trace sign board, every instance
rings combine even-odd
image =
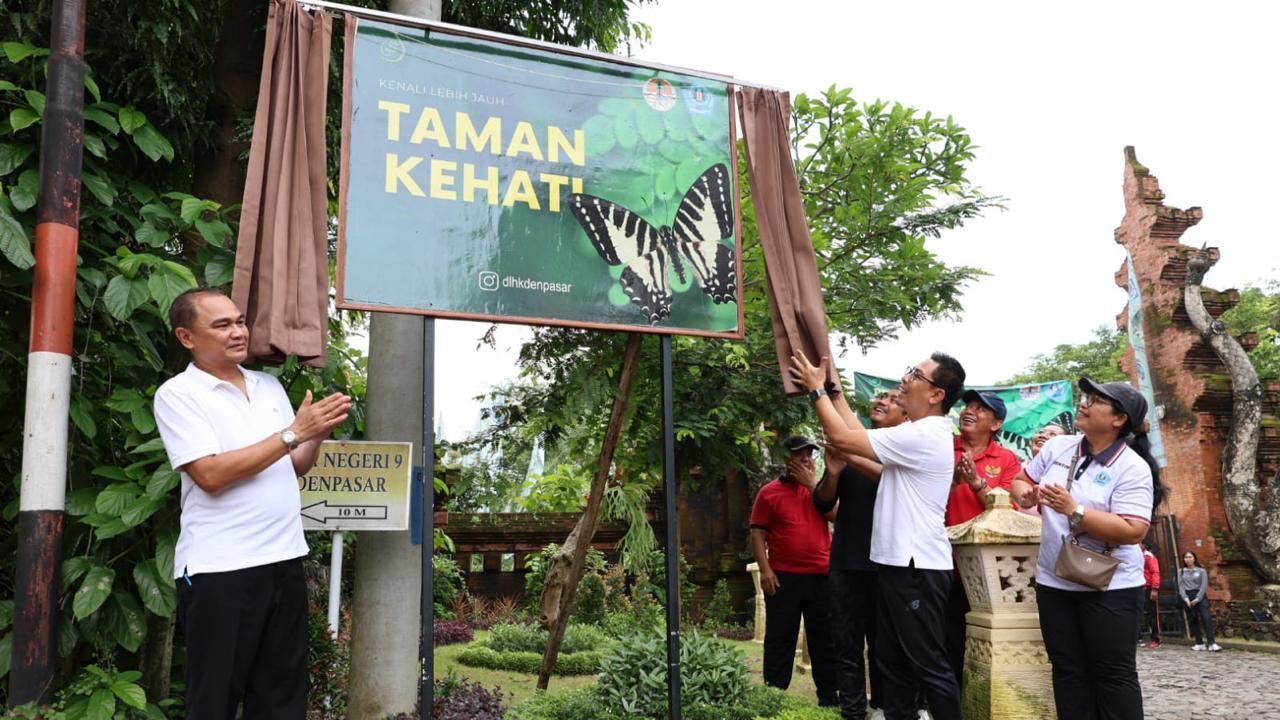
[[[404,530],[408,527],[412,469],[412,443],[360,441],[324,441],[315,465],[308,474],[299,478],[304,529],[333,531],[360,530]]]
[[[966,389],[995,392],[1006,404],[1007,415],[1001,428],[996,435],[996,441],[1012,451],[1025,461],[1030,457],[1030,445],[1032,436],[1047,424],[1058,424],[1069,432],[1074,432],[1074,387],[1070,381],[1062,380],[1053,382],[1012,386],[966,386]],[[866,404],[882,392],[897,388],[902,380],[854,373],[854,396],[860,405]],[[957,423],[964,404],[959,401],[952,407],[951,418]],[[862,421],[869,427],[869,420],[863,416]]]
[[[338,307],[469,319],[740,338],[742,331],[740,236],[732,88],[727,82],[493,39],[348,18],[340,197],[337,301]]]

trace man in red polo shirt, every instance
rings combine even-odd
[[[806,437],[791,436],[782,444],[789,454],[785,474],[763,486],[757,495],[750,519],[752,550],[760,569],[761,586],[765,594],[767,619],[764,647],[763,680],[768,685],[786,690],[791,679],[800,621],[803,615],[819,705],[830,706],[836,705],[835,667],[833,663],[827,589],[826,585],[831,537],[827,519],[814,508],[811,494],[816,482],[813,456],[818,447]]]
[[[945,524],[951,526],[968,521],[984,511],[987,493],[993,488],[1009,489],[1012,480],[1021,470],[1021,463],[1013,452],[997,443],[994,439],[1008,413],[1005,404],[994,392],[981,392],[969,389],[963,395],[964,408],[960,415],[960,433],[955,439],[955,477],[945,513]],[[965,616],[970,608],[963,586],[957,573],[948,601],[947,616],[947,650],[958,684],[962,684],[966,625]]]

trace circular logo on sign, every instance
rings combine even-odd
[[[670,82],[661,78],[650,78],[643,87],[643,93],[646,103],[652,108],[659,111],[666,111],[671,109],[677,102],[676,90]]]
[[[406,49],[403,41],[398,35],[394,35],[381,44],[379,48],[380,57],[387,62],[398,62],[403,59],[406,53]]]

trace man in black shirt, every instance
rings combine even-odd
[[[824,515],[839,504],[830,554],[828,584],[832,601],[831,621],[836,658],[837,685],[843,720],[864,720],[869,703],[875,708],[882,699],[879,667],[873,662],[870,668],[870,702],[867,693],[864,643],[868,655],[874,657],[876,617],[877,576],[874,562],[869,559],[873,514],[881,468],[880,464],[860,458],[839,458],[829,451],[826,456],[826,473],[812,494],[815,508]],[[901,403],[899,391],[895,389],[879,395],[871,406],[871,424],[873,428],[892,427],[908,420]]]

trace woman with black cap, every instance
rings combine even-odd
[[[1051,663],[1057,716],[1074,720],[1142,720],[1142,693],[1137,676],[1133,630],[1143,610],[1144,574],[1140,543],[1147,534],[1155,506],[1163,499],[1158,466],[1151,456],[1146,427],[1147,401],[1134,387],[1122,382],[1100,384],[1083,377],[1078,383],[1082,395],[1077,411],[1076,434],[1051,438],[1013,481],[1011,489],[1014,501],[1024,509],[1038,504],[1042,509],[1042,538],[1037,567],[1037,599],[1042,633]],[[1085,549],[1108,554],[1118,561],[1112,576],[1098,589],[1058,576],[1066,570],[1058,563],[1065,544],[1076,542]]]

